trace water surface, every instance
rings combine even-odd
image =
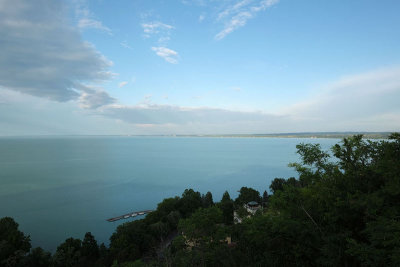
[[[33,246],[39,246],[52,251],[68,237],[83,238],[86,231],[91,231],[99,242],[107,243],[110,236],[118,224],[127,220],[109,223],[105,219],[133,211],[156,208],[156,204],[165,198],[180,195],[185,188],[192,188],[203,193],[211,190],[215,201],[219,201],[224,191],[228,190],[232,197],[237,197],[237,191],[243,186],[253,187],[261,192],[267,190],[271,180],[277,177],[288,177],[297,175],[287,164],[298,160],[295,145],[302,142],[319,143],[327,149],[340,140],[334,139],[257,138],[129,137],[50,137],[20,138],[2,137],[0,141],[0,217],[11,216],[19,223],[22,230],[31,236]]]

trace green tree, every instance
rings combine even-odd
[[[268,195],[267,191],[265,190],[262,197],[262,204],[264,208],[266,205],[267,205],[269,196]]]
[[[207,208],[200,208],[195,212],[188,218],[180,221],[179,226],[179,230],[186,236],[190,239],[194,239],[194,240],[202,238],[211,239],[214,235],[216,233],[217,225],[218,224],[222,223],[223,219],[223,213],[218,207],[214,206]]]
[[[99,247],[94,237],[91,233],[92,232],[87,232],[84,237],[83,242],[82,240],[81,255],[83,257],[83,261],[87,264],[84,265],[90,265],[97,261],[99,258]]]
[[[110,252],[112,257],[119,262],[129,261],[133,261],[141,258],[145,253],[149,253],[156,245],[156,241],[154,237],[150,234],[150,230],[148,225],[145,220],[135,220],[137,221],[128,222],[118,226],[116,230],[112,235],[110,239]]]
[[[214,205],[212,194],[211,192],[207,192],[205,196],[204,194],[202,197],[203,207],[206,208],[207,208]]]
[[[192,189],[186,189],[183,193],[181,198],[179,202],[179,210],[183,216],[184,217],[189,217],[191,213],[192,213],[202,206],[202,201],[200,192],[196,192]]]
[[[274,194],[275,192],[283,190],[283,185],[285,184],[286,180],[283,178],[275,178],[271,183],[269,187],[272,193]]]
[[[52,258],[51,253],[46,251],[39,247],[35,247],[37,248],[32,249],[28,255],[26,261],[25,266],[34,267],[45,267],[52,266]]]
[[[235,199],[235,205],[238,207],[249,202],[254,201],[260,203],[261,203],[262,200],[258,191],[252,188],[244,187],[242,187],[239,192],[240,192],[238,198]]]
[[[234,214],[233,216],[234,210],[234,203],[229,194],[227,191],[225,191],[219,204],[220,209],[222,210],[223,216],[223,222],[228,225],[229,225],[233,224]]]
[[[60,244],[57,248],[56,252],[54,255],[54,262],[56,266],[65,267],[79,266],[83,266],[82,260],[81,257],[82,257],[81,252],[82,243],[81,239],[67,238],[64,243]]]
[[[18,265],[22,261],[24,257],[29,251],[31,247],[30,240],[30,236],[25,236],[23,232],[19,231],[18,227],[19,225],[12,218],[8,217],[0,218],[0,266],[13,265]]]

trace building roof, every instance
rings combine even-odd
[[[252,202],[248,202],[248,205],[251,206],[259,205],[259,203],[255,201],[250,201]]]

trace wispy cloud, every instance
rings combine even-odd
[[[177,64],[178,62],[178,53],[175,51],[171,49],[164,47],[152,47],[151,49],[159,56],[163,58],[168,62],[173,64]]]
[[[297,121],[302,121],[312,129],[317,131],[324,130],[362,130],[377,131],[399,129],[400,127],[399,121],[400,107],[397,100],[400,99],[400,67],[393,67],[344,77],[321,88],[317,94],[304,101],[282,110],[281,114],[289,114]],[[391,122],[388,118],[397,118]]]
[[[203,14],[199,16],[198,20],[200,23],[205,19],[205,15]]]
[[[219,13],[217,19],[220,20],[225,20],[225,26],[220,32],[215,35],[215,39],[220,40],[224,38],[231,33],[237,29],[246,25],[247,21],[255,16],[257,12],[263,11],[279,2],[279,0],[267,0],[257,1],[255,5],[253,0],[242,0],[230,6],[223,11]]]
[[[166,47],[171,38],[170,37],[170,31],[176,28],[175,27],[158,21],[154,22],[146,23],[141,23],[146,38],[155,37],[159,38],[157,40],[156,38],[157,46],[150,47],[158,56],[162,57],[166,61],[173,64],[178,64],[178,52],[175,51]]]
[[[102,111],[104,115],[114,117],[130,123],[139,124],[173,124],[182,125],[194,123],[199,124],[218,124],[248,122],[259,122],[278,119],[283,116],[272,115],[256,112],[243,112],[204,107],[200,108],[182,107],[176,106],[151,104],[148,100],[145,104],[134,106],[112,105],[105,107]]]
[[[118,86],[120,87],[118,88],[121,88],[127,85],[129,83],[126,81],[122,81],[124,82],[120,82]]]
[[[103,25],[101,21],[96,20],[88,18],[83,18],[78,21],[78,27],[81,29],[94,29],[103,31],[109,34],[110,35],[112,35],[112,30],[107,27]]]
[[[212,133],[260,133],[283,132],[326,131],[391,131],[400,129],[400,107],[397,102],[400,97],[400,68],[389,68],[345,77],[331,83],[319,89],[320,93],[305,101],[271,114],[260,112],[246,112],[206,107],[187,107],[153,104],[149,95],[139,105],[127,106],[113,104],[105,106],[102,110],[104,116],[111,117],[131,124],[152,124],[159,129],[174,128],[177,132]]]
[[[154,22],[142,23],[141,25],[146,36],[149,37],[154,34],[159,34],[157,33],[168,31],[174,29],[174,27],[170,25],[162,23],[157,21],[158,22]]]
[[[400,131],[400,107],[397,102],[400,97],[400,67],[373,71],[344,77],[319,89],[320,93],[311,97],[307,100],[272,114],[261,112],[247,112],[207,107],[189,107],[153,104],[151,95],[145,95],[137,105],[122,105],[99,88],[92,87],[80,88],[81,93],[78,102],[58,103],[41,98],[21,94],[17,92],[0,88],[0,98],[6,104],[0,104],[0,134],[23,134],[27,132],[37,132],[42,134],[63,133],[82,133],[81,129],[85,129],[86,133],[122,134],[127,129],[127,133],[156,134],[210,134],[299,132],[322,131]],[[76,112],[90,116],[80,116],[85,123],[75,124],[78,118],[70,115]],[[60,123],[59,117],[61,113],[63,117],[71,117],[70,123]],[[109,126],[119,123],[118,130],[110,131]],[[77,103],[83,110],[71,109]],[[138,127],[143,128],[143,131],[137,131]],[[92,127],[86,126],[92,122]],[[27,119],[26,113],[31,114]],[[69,129],[64,128],[67,124]]]
[[[121,46],[128,49],[134,49],[126,42],[128,41],[124,41],[120,43]]]
[[[217,19],[220,20],[230,15],[238,13],[241,9],[241,8],[245,7],[249,4],[253,2],[253,0],[242,0],[230,6],[218,14],[218,15]]]
[[[90,12],[88,8],[83,1],[76,1],[75,13],[78,19],[78,22],[77,26],[81,29],[94,29],[99,30],[105,32],[110,35],[112,35],[112,30],[106,26],[100,21],[94,18],[94,15]]]

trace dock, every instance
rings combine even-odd
[[[107,221],[112,222],[117,221],[123,219],[127,219],[132,217],[136,217],[136,216],[148,214],[149,213],[154,211],[152,210],[145,210],[143,211],[137,211],[129,213],[115,217],[107,219]]]

